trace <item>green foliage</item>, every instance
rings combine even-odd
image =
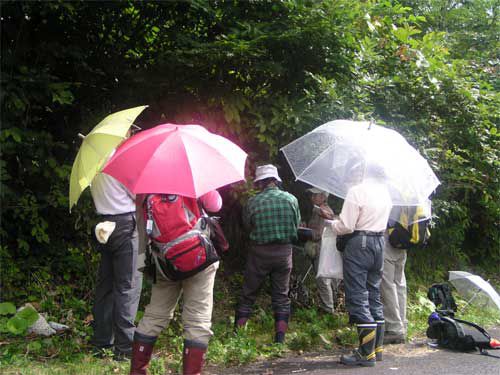
[[[146,103],[151,106],[137,121],[145,129],[161,122],[198,123],[239,143],[249,153],[248,176],[256,163],[271,161],[280,165],[288,189],[299,191],[283,159],[279,158],[279,148],[298,136],[327,121],[340,118],[373,119],[402,133],[429,161],[442,183],[433,197],[435,219],[429,248],[410,256],[409,268],[423,270],[417,277],[426,283],[443,277],[448,269],[476,265],[495,271],[500,260],[500,161],[498,50],[498,0],[450,1],[445,0],[356,2],[348,1],[225,1],[213,2],[203,0],[187,2],[54,2],[2,1],[2,15],[0,193],[1,202],[0,249],[2,296],[6,301],[38,301],[43,311],[73,325],[77,338],[85,343],[90,329],[82,323],[89,312],[98,254],[90,248],[91,228],[95,218],[89,194],[85,192],[72,214],[68,215],[68,188],[71,166],[79,146],[77,132],[86,133],[108,113]],[[241,205],[251,193],[251,181],[224,190],[223,222],[233,248],[224,268],[240,267],[247,244],[241,229]],[[278,355],[281,349],[264,349],[259,341],[247,347],[242,337],[224,337],[209,354],[217,361],[227,354],[233,364],[262,355]],[[344,322],[321,321],[320,326],[338,330],[335,335],[319,339],[300,324],[292,341],[295,348],[312,348],[327,342],[351,343],[354,332],[341,326]],[[56,342],[65,347],[57,356],[73,356],[81,350],[65,341]],[[51,345],[33,344],[29,352],[50,356]],[[238,284],[238,280],[224,281],[216,292],[227,296],[228,283]],[[258,323],[269,330],[273,319],[264,313]],[[170,362],[159,361],[155,365],[159,374]],[[238,346],[246,348],[239,360]],[[423,319],[424,311],[411,312]],[[1,317],[0,328],[7,324]]]
[[[0,315],[11,315],[16,313],[16,309],[15,305],[10,302],[4,302],[0,303]]]
[[[15,305],[9,302],[5,302],[0,304],[0,315],[15,315],[9,318],[7,317],[0,317],[0,332],[7,333],[14,335],[24,335],[29,327],[35,323],[38,319],[39,315],[36,310],[29,306],[22,309],[16,313]]]
[[[95,6],[85,2],[2,2],[2,86],[1,181],[2,217],[0,258],[6,299],[23,298],[30,294],[32,272],[54,276],[51,284],[74,283],[81,286],[78,297],[85,297],[93,281],[80,282],[81,275],[92,275],[96,258],[90,251],[89,237],[93,217],[91,203],[86,193],[70,217],[67,211],[68,176],[78,145],[77,132],[87,132],[109,112],[147,102],[152,105],[141,120],[145,128],[161,121],[198,122],[236,141],[249,151],[251,163],[275,159],[281,146],[319,124],[337,118],[373,118],[402,132],[430,161],[443,183],[434,198],[437,218],[431,246],[462,261],[500,260],[498,227],[499,203],[499,138],[497,130],[499,97],[493,71],[487,65],[457,57],[467,45],[481,46],[483,52],[494,51],[498,4],[492,1],[466,2],[449,10],[445,1],[413,2],[352,2],[346,0],[331,2],[151,2],[108,2]],[[228,218],[233,212],[233,201],[243,199],[242,188],[226,196]],[[232,227],[232,242],[239,244],[241,232]],[[479,39],[461,30],[471,30],[472,25]]]

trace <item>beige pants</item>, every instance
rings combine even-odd
[[[386,236],[386,243],[384,251],[384,263],[383,276],[380,289],[382,302],[384,307],[385,328],[387,333],[388,332],[400,335],[406,335],[407,322],[406,315],[406,310],[407,290],[405,274],[404,270],[407,257],[407,250],[393,248],[389,243]]]
[[[151,299],[149,305],[146,307],[144,316],[139,323],[137,330],[140,334],[156,337],[160,334],[163,329],[167,327],[174,314],[175,309],[182,293],[183,297],[182,314],[182,320],[184,328],[184,339],[195,342],[207,345],[213,333],[211,330],[211,321],[213,305],[213,291],[215,276],[220,262],[216,262],[206,269],[187,279],[182,281],[173,281],[159,277],[156,284],[153,284]]]

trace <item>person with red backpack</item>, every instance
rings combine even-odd
[[[153,260],[159,277],[153,285],[151,299],[135,332],[130,375],[145,375],[152,355],[154,343],[162,330],[168,326],[181,295],[183,295],[182,318],[184,329],[183,374],[195,375],[201,373],[209,340],[213,334],[211,330],[211,320],[213,304],[213,291],[215,276],[219,263],[217,254],[209,238],[206,222],[203,218],[203,210],[218,212],[222,205],[222,199],[217,191],[212,191],[197,199],[171,194],[155,194],[139,196],[137,200],[138,223],[140,243],[140,254],[144,255],[146,243],[150,240]]]

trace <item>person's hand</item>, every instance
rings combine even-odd
[[[322,218],[326,219],[331,220],[334,218],[334,214],[332,210],[327,207],[329,206],[322,206],[321,205],[319,214]]]

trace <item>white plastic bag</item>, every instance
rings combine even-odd
[[[336,235],[328,225],[324,230],[322,236],[320,253],[319,257],[318,272],[316,277],[340,279],[343,279],[342,255],[336,248]]]

